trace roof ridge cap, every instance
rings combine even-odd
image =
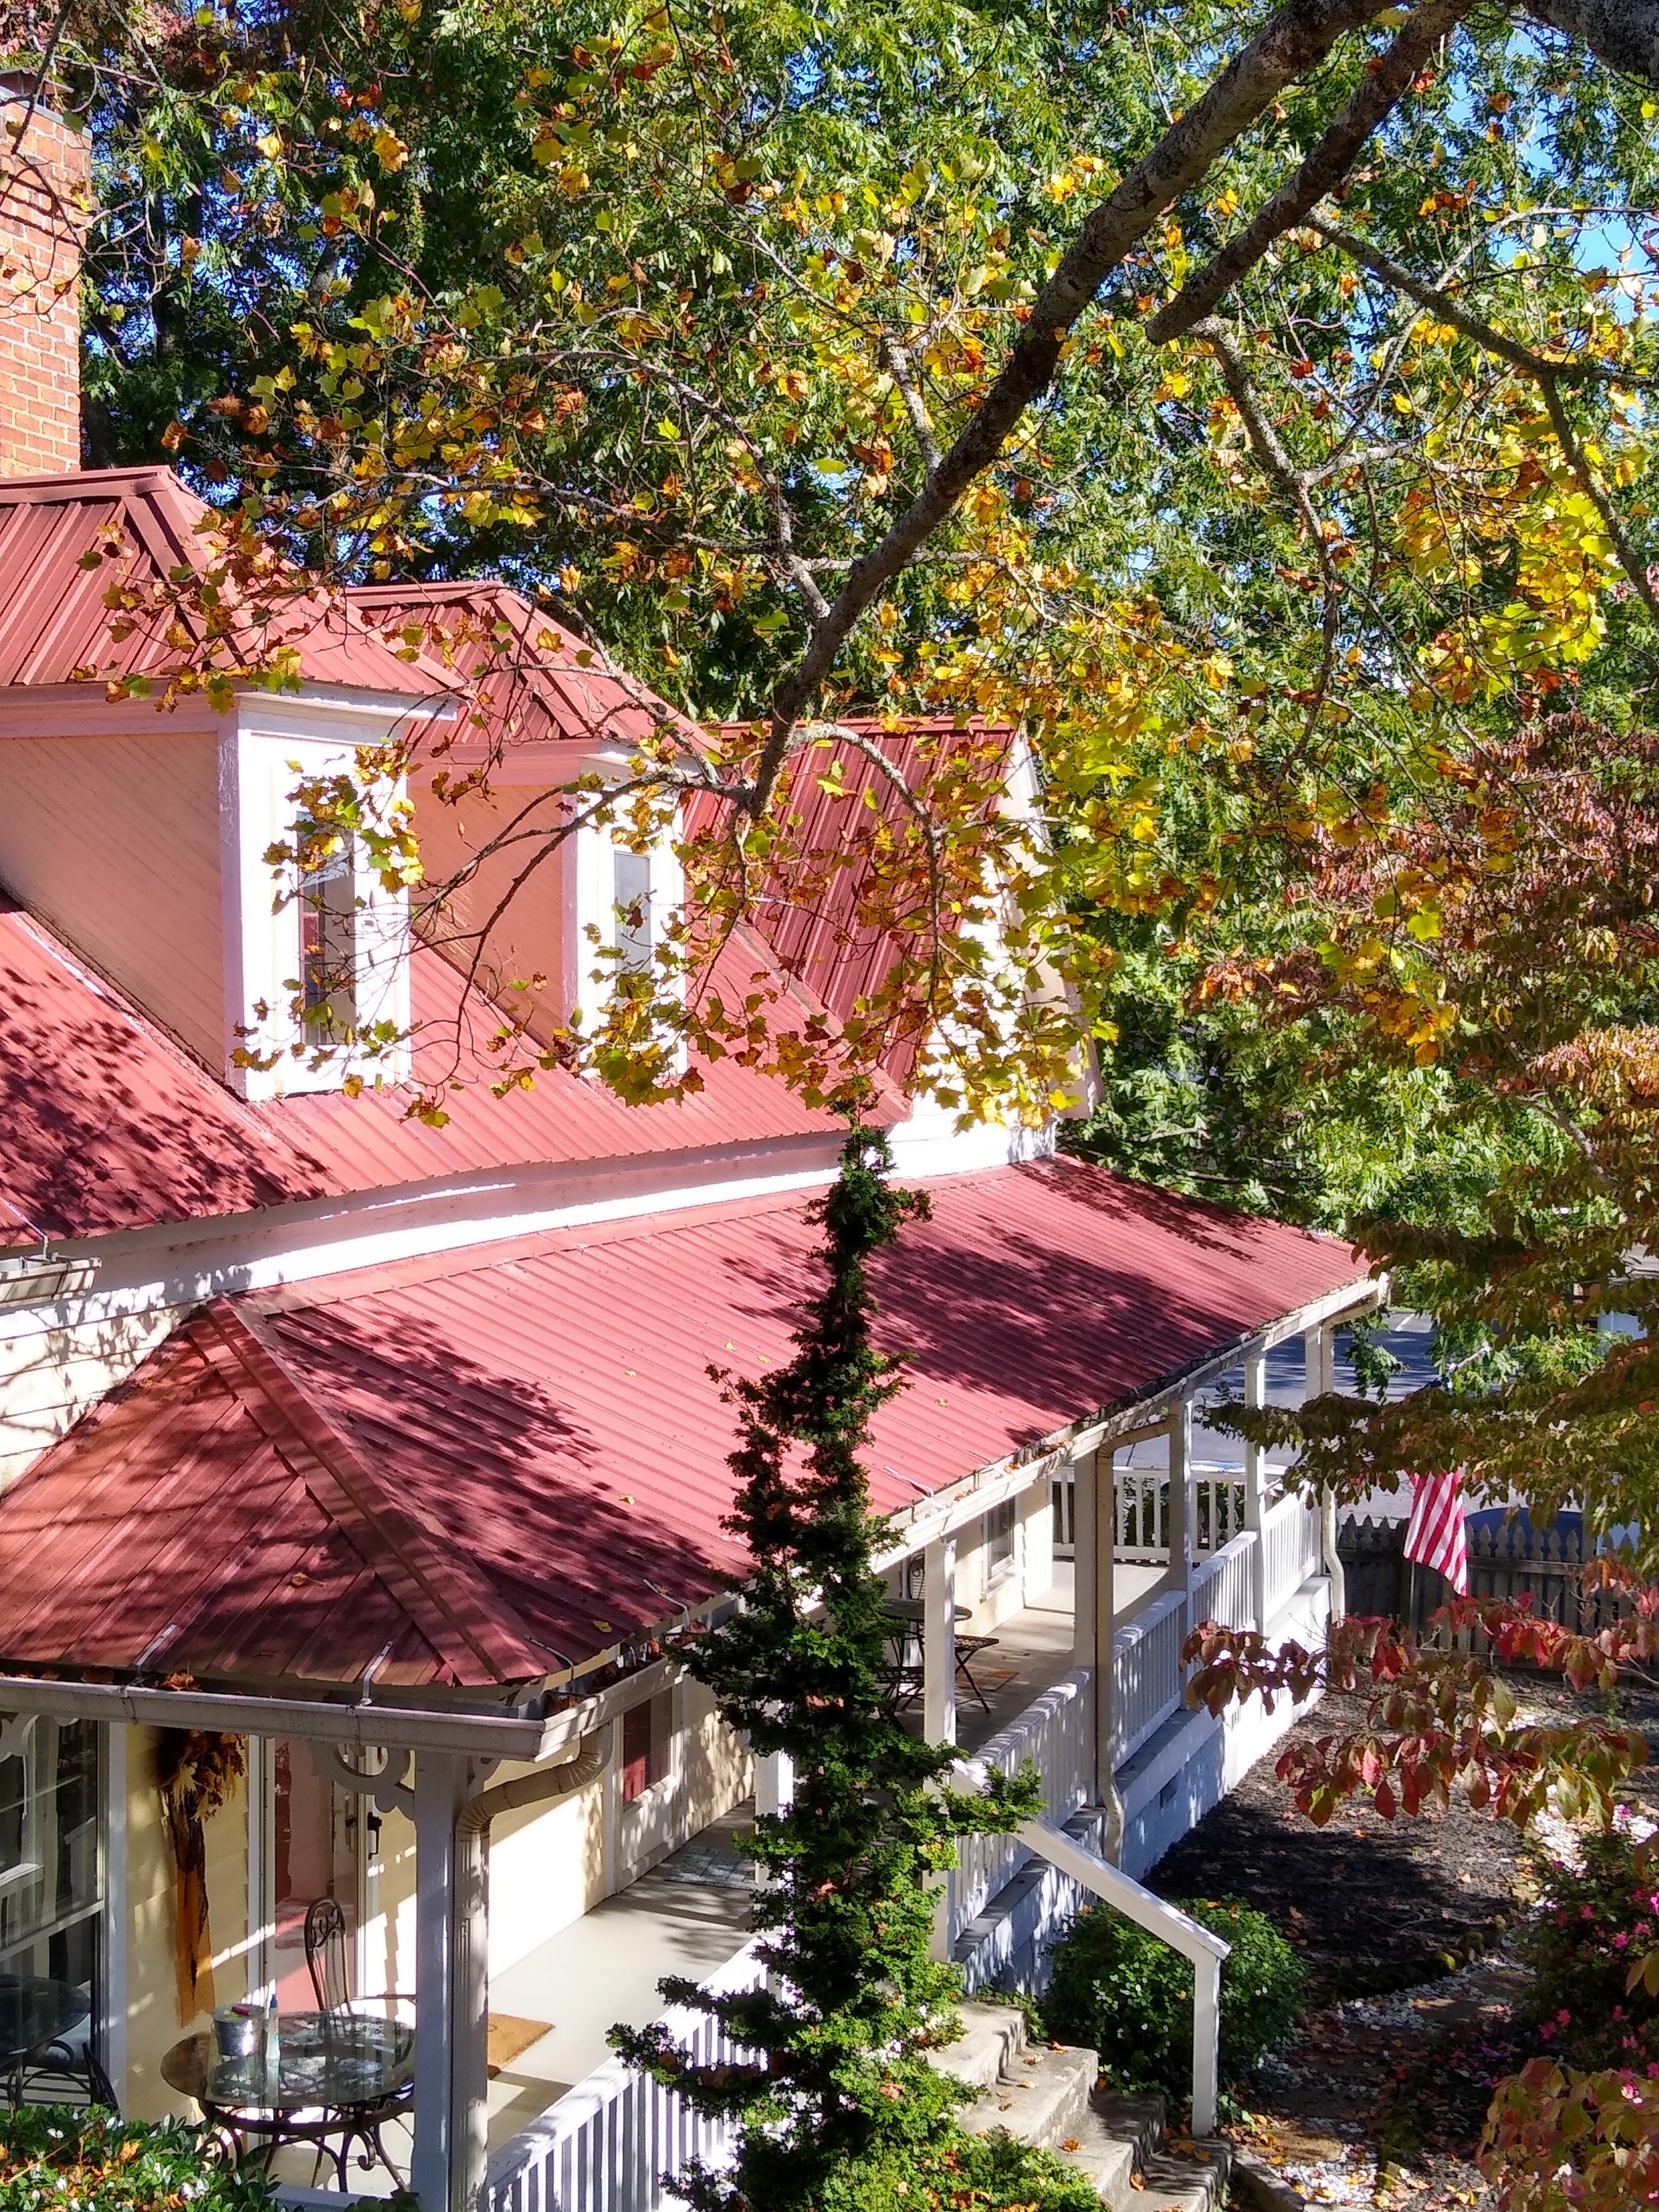
[[[546,1667],[514,1609],[471,1573],[461,1553],[447,1550],[411,1505],[392,1496],[349,1435],[319,1406],[253,1317],[221,1299],[209,1307],[204,1317],[278,1419],[301,1446],[335,1496],[320,1495],[317,1500],[342,1527],[370,1571],[387,1584],[416,1625],[462,1676],[483,1668],[484,1680],[544,1674]],[[447,1635],[416,1608],[421,1600],[438,1607]],[[379,1554],[365,1549],[360,1537],[366,1528],[386,1549]]]

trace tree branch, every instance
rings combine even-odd
[[[1556,362],[1489,325],[1432,283],[1414,275],[1352,234],[1316,219],[1310,226],[1350,258],[1537,384],[1565,459],[1584,494],[1595,507],[1625,574],[1652,618],[1659,623],[1659,601],[1647,565],[1632,543],[1617,513],[1591,468],[1561,399],[1560,386],[1563,381],[1612,380],[1601,363]]]
[[[1370,62],[1359,85],[1294,176],[1267,199],[1245,228],[1149,320],[1148,335],[1155,343],[1164,344],[1192,330],[1285,231],[1298,224],[1329,191],[1345,178],[1372,132],[1402,97],[1437,46],[1455,29],[1473,0],[1431,0],[1410,18],[1384,56]]]
[[[970,484],[995,461],[1027,409],[1052,387],[1069,337],[1107,276],[1178,196],[1200,183],[1218,156],[1292,83],[1324,59],[1344,33],[1380,13],[1379,0],[1291,0],[1249,43],[1106,198],[1092,209],[1033,304],[1025,328],[969,422],[941,458],[922,490],[877,544],[853,566],[827,614],[815,624],[805,653],[774,691],[769,728],[745,804],[755,812],[766,805],[788,750],[794,724],[833,667],[842,646],[868,607],[957,505]]]

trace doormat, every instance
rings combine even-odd
[[[507,2066],[550,2032],[552,2022],[491,2012],[488,2021],[487,2056],[489,2072],[493,2075]]]

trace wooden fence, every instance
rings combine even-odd
[[[1470,1596],[1507,1599],[1530,1593],[1536,1617],[1594,1633],[1631,1613],[1629,1598],[1608,1589],[1586,1592],[1582,1586],[1586,1550],[1581,1526],[1576,1523],[1545,1531],[1519,1522],[1473,1525],[1468,1531]],[[1340,1524],[1338,1550],[1345,1569],[1347,1612],[1352,1615],[1388,1616],[1423,1636],[1433,1614],[1454,1595],[1440,1573],[1404,1559],[1405,1522],[1348,1516]],[[1464,1631],[1455,1638],[1457,1649],[1486,1649],[1486,1639],[1476,1632]]]

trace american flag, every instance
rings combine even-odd
[[[1453,1473],[1412,1477],[1413,1495],[1404,1549],[1407,1559],[1437,1570],[1459,1596],[1468,1595],[1468,1557],[1461,1471]]]

